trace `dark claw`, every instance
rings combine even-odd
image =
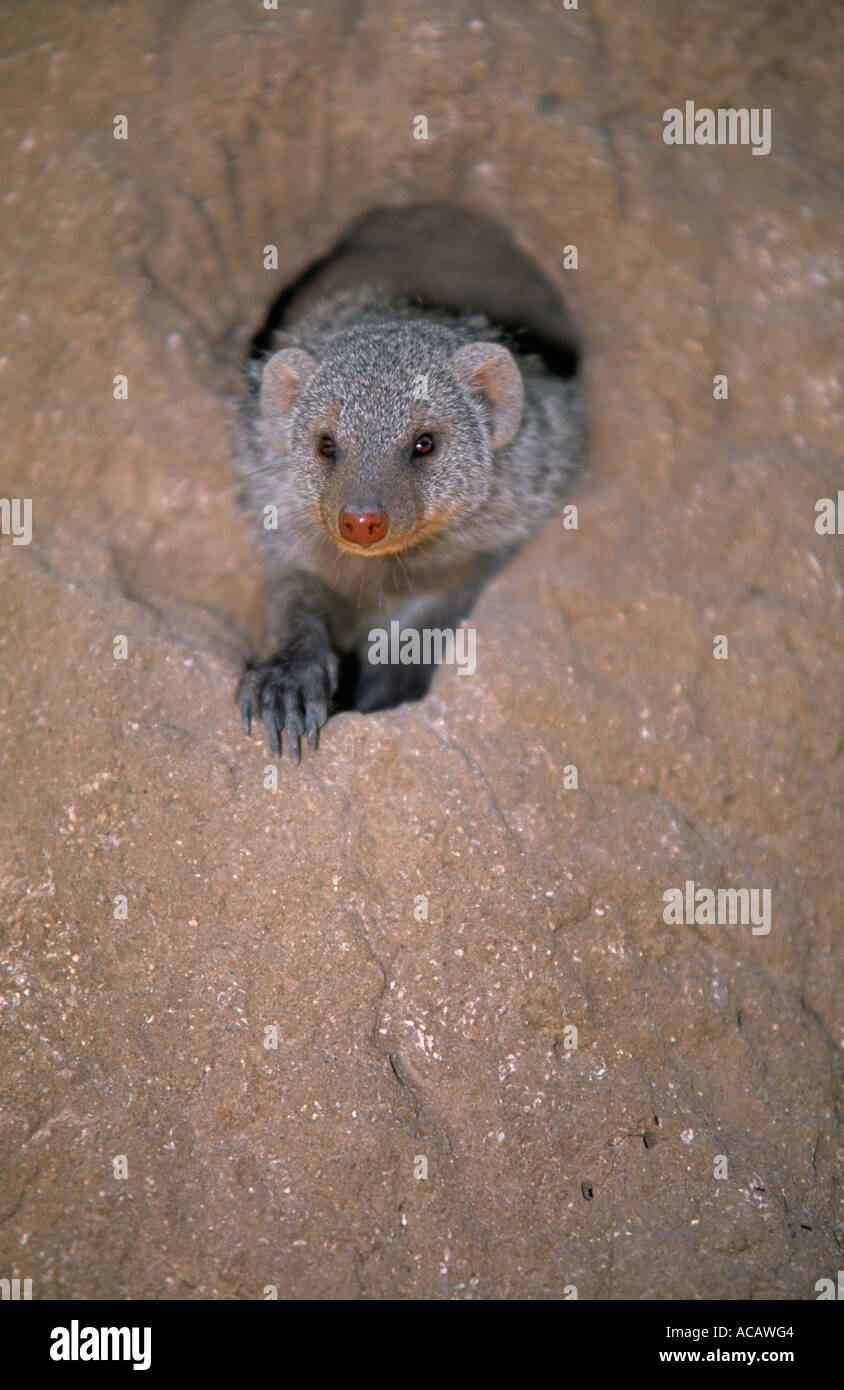
[[[251,696],[247,695],[242,699],[241,706],[242,729],[247,736],[251,736],[252,728],[252,707]]]
[[[297,721],[291,718],[286,722],[285,727],[289,752],[292,761],[295,765],[300,762],[299,734],[298,725]]]
[[[267,730],[271,751],[277,756],[282,757],[281,731],[273,710],[268,710],[264,717],[264,722]]]
[[[316,751],[318,745],[319,727],[316,716],[310,710],[306,716],[305,725],[305,733],[306,739],[311,751]]]

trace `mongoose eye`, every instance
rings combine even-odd
[[[414,457],[421,457],[429,454],[435,449],[435,442],[430,433],[425,432],[419,435],[414,442],[413,447],[413,453]]]
[[[318,443],[318,451],[321,456],[326,459],[334,459],[336,452],[336,447],[334,439],[329,434],[324,434],[320,436]]]

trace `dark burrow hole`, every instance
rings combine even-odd
[[[569,378],[577,372],[579,356],[574,330],[558,288],[502,226],[486,216],[454,204],[435,202],[403,208],[376,208],[353,223],[344,235],[323,255],[306,267],[273,301],[265,319],[250,342],[249,358],[259,358],[271,350],[273,335],[284,328],[295,310],[342,289],[374,283],[423,307],[437,307],[452,311],[482,312],[503,329],[521,351],[537,353],[554,374]]]
[[[249,344],[249,360],[259,359],[273,351],[275,335],[287,328],[293,318],[316,301],[343,290],[371,285],[420,307],[444,309],[448,312],[481,312],[497,325],[517,351],[538,355],[552,374],[568,379],[578,371],[579,355],[574,330],[559,290],[505,228],[488,217],[455,204],[429,201],[403,209],[377,207],[353,223],[329,250],[305,268],[272,302],[265,319]],[[334,702],[335,711],[357,709],[360,659],[352,653],[341,660],[340,681]],[[409,699],[422,699],[427,693],[436,670],[420,669],[416,687],[398,700],[386,699],[374,708],[390,708]]]

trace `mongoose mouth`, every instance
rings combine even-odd
[[[357,543],[349,541],[336,529],[328,525],[323,517],[320,518],[325,529],[338,549],[347,554],[362,558],[382,558],[389,555],[406,551],[418,545],[423,541],[439,533],[450,518],[451,513],[443,513],[426,517],[413,524],[411,528],[402,532],[394,532],[388,531],[382,540]]]
[[[365,558],[377,558],[407,550],[413,547],[432,532],[419,526],[415,526],[408,532],[390,536],[381,542],[367,545],[362,545],[348,542],[331,532],[332,539],[340,550],[345,553]]]

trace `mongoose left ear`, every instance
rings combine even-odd
[[[473,392],[482,398],[488,408],[492,429],[492,447],[496,449],[511,441],[517,432],[521,420],[524,396],[522,377],[513,355],[501,344],[478,342],[464,345],[453,355],[452,364],[457,375]]]
[[[292,408],[308,380],[316,369],[317,363],[308,353],[300,349],[291,348],[279,351],[266,362],[262,376],[260,397],[262,411],[267,424],[272,428],[283,427]]]

